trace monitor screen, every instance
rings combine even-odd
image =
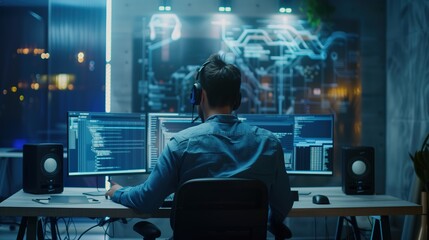
[[[152,171],[155,166],[160,154],[164,148],[167,143],[175,133],[190,127],[200,124],[200,121],[192,123],[192,118],[191,114],[173,113],[148,113],[147,138],[147,142],[148,146],[147,151],[148,167],[148,171]]]
[[[275,134],[281,142],[283,149],[286,169],[289,174],[303,174],[326,175],[333,175],[333,170],[334,124],[334,119],[333,115],[284,115],[262,114],[244,114],[238,116],[242,121],[269,130]]]
[[[68,156],[68,176],[96,175],[105,175],[124,174],[141,173],[147,171],[146,154],[146,115],[135,113],[115,113],[93,112],[76,112],[70,111],[68,114],[68,128],[67,132],[68,136],[67,146]]]

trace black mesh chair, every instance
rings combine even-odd
[[[271,231],[277,239],[283,239],[291,237],[291,231],[283,224],[267,226],[268,212],[268,192],[265,184],[259,180],[232,178],[223,179],[215,178],[204,178],[202,179],[195,179],[185,182],[179,189],[175,195],[174,204],[171,217],[171,223],[173,230],[173,240],[190,239],[244,239],[248,240],[257,239],[267,239],[267,229]],[[160,230],[150,222],[142,221],[135,224],[133,228],[135,231],[142,235],[144,240],[150,240],[158,238],[161,234]]]

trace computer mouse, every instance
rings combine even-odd
[[[319,194],[313,196],[312,201],[315,204],[330,204],[329,198],[327,196]]]

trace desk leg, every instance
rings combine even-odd
[[[42,240],[44,239],[42,225],[40,220],[38,220],[38,217],[22,217],[19,229],[16,240],[23,240],[24,238],[25,233],[26,235],[26,239],[29,240],[36,240],[36,236],[38,240]]]
[[[37,229],[38,221],[37,217],[27,217],[27,222],[26,235],[26,239],[29,240],[36,240],[37,233]],[[40,236],[38,236],[39,238],[40,240]]]
[[[372,217],[374,220],[373,228],[372,230],[371,239],[376,239],[387,240],[391,239],[390,228],[389,217],[387,216],[372,216]]]
[[[336,235],[335,239],[337,240],[341,240],[342,231],[343,223],[345,217],[342,216],[338,217],[338,218],[336,230]]]
[[[354,237],[356,240],[360,240],[360,231],[357,224],[356,217],[354,216],[350,216],[350,220],[343,216],[339,216],[341,217],[338,217],[336,233],[336,235],[335,239],[337,240],[341,240],[342,238],[341,239],[343,224],[344,220],[345,220],[349,221],[352,227],[353,231]]]
[[[356,218],[355,216],[351,216],[350,219],[353,230],[354,235],[356,240],[360,240],[361,239],[360,236],[360,231],[357,223]]]
[[[25,233],[27,226],[28,217],[23,217],[22,216],[21,221],[19,228],[18,234],[16,239],[19,240],[23,240],[24,238]]]

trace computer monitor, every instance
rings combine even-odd
[[[70,111],[68,114],[68,140],[67,142],[68,176],[78,176],[101,175],[108,176],[118,174],[131,174],[147,172],[146,149],[146,115],[138,113],[116,113],[94,112],[80,112]]]
[[[275,134],[280,141],[283,147],[286,169],[289,174],[325,175],[332,175],[333,171],[334,125],[334,119],[333,115],[286,115],[264,114],[244,114],[238,116],[242,121],[247,123],[253,125],[269,130]]]
[[[148,113],[147,118],[148,118],[147,123],[147,145],[148,143],[147,151],[148,167],[148,171],[152,171],[156,164],[160,155],[167,143],[171,138],[174,134],[189,127],[198,125],[201,122],[192,122],[193,119],[191,114],[181,113]]]

